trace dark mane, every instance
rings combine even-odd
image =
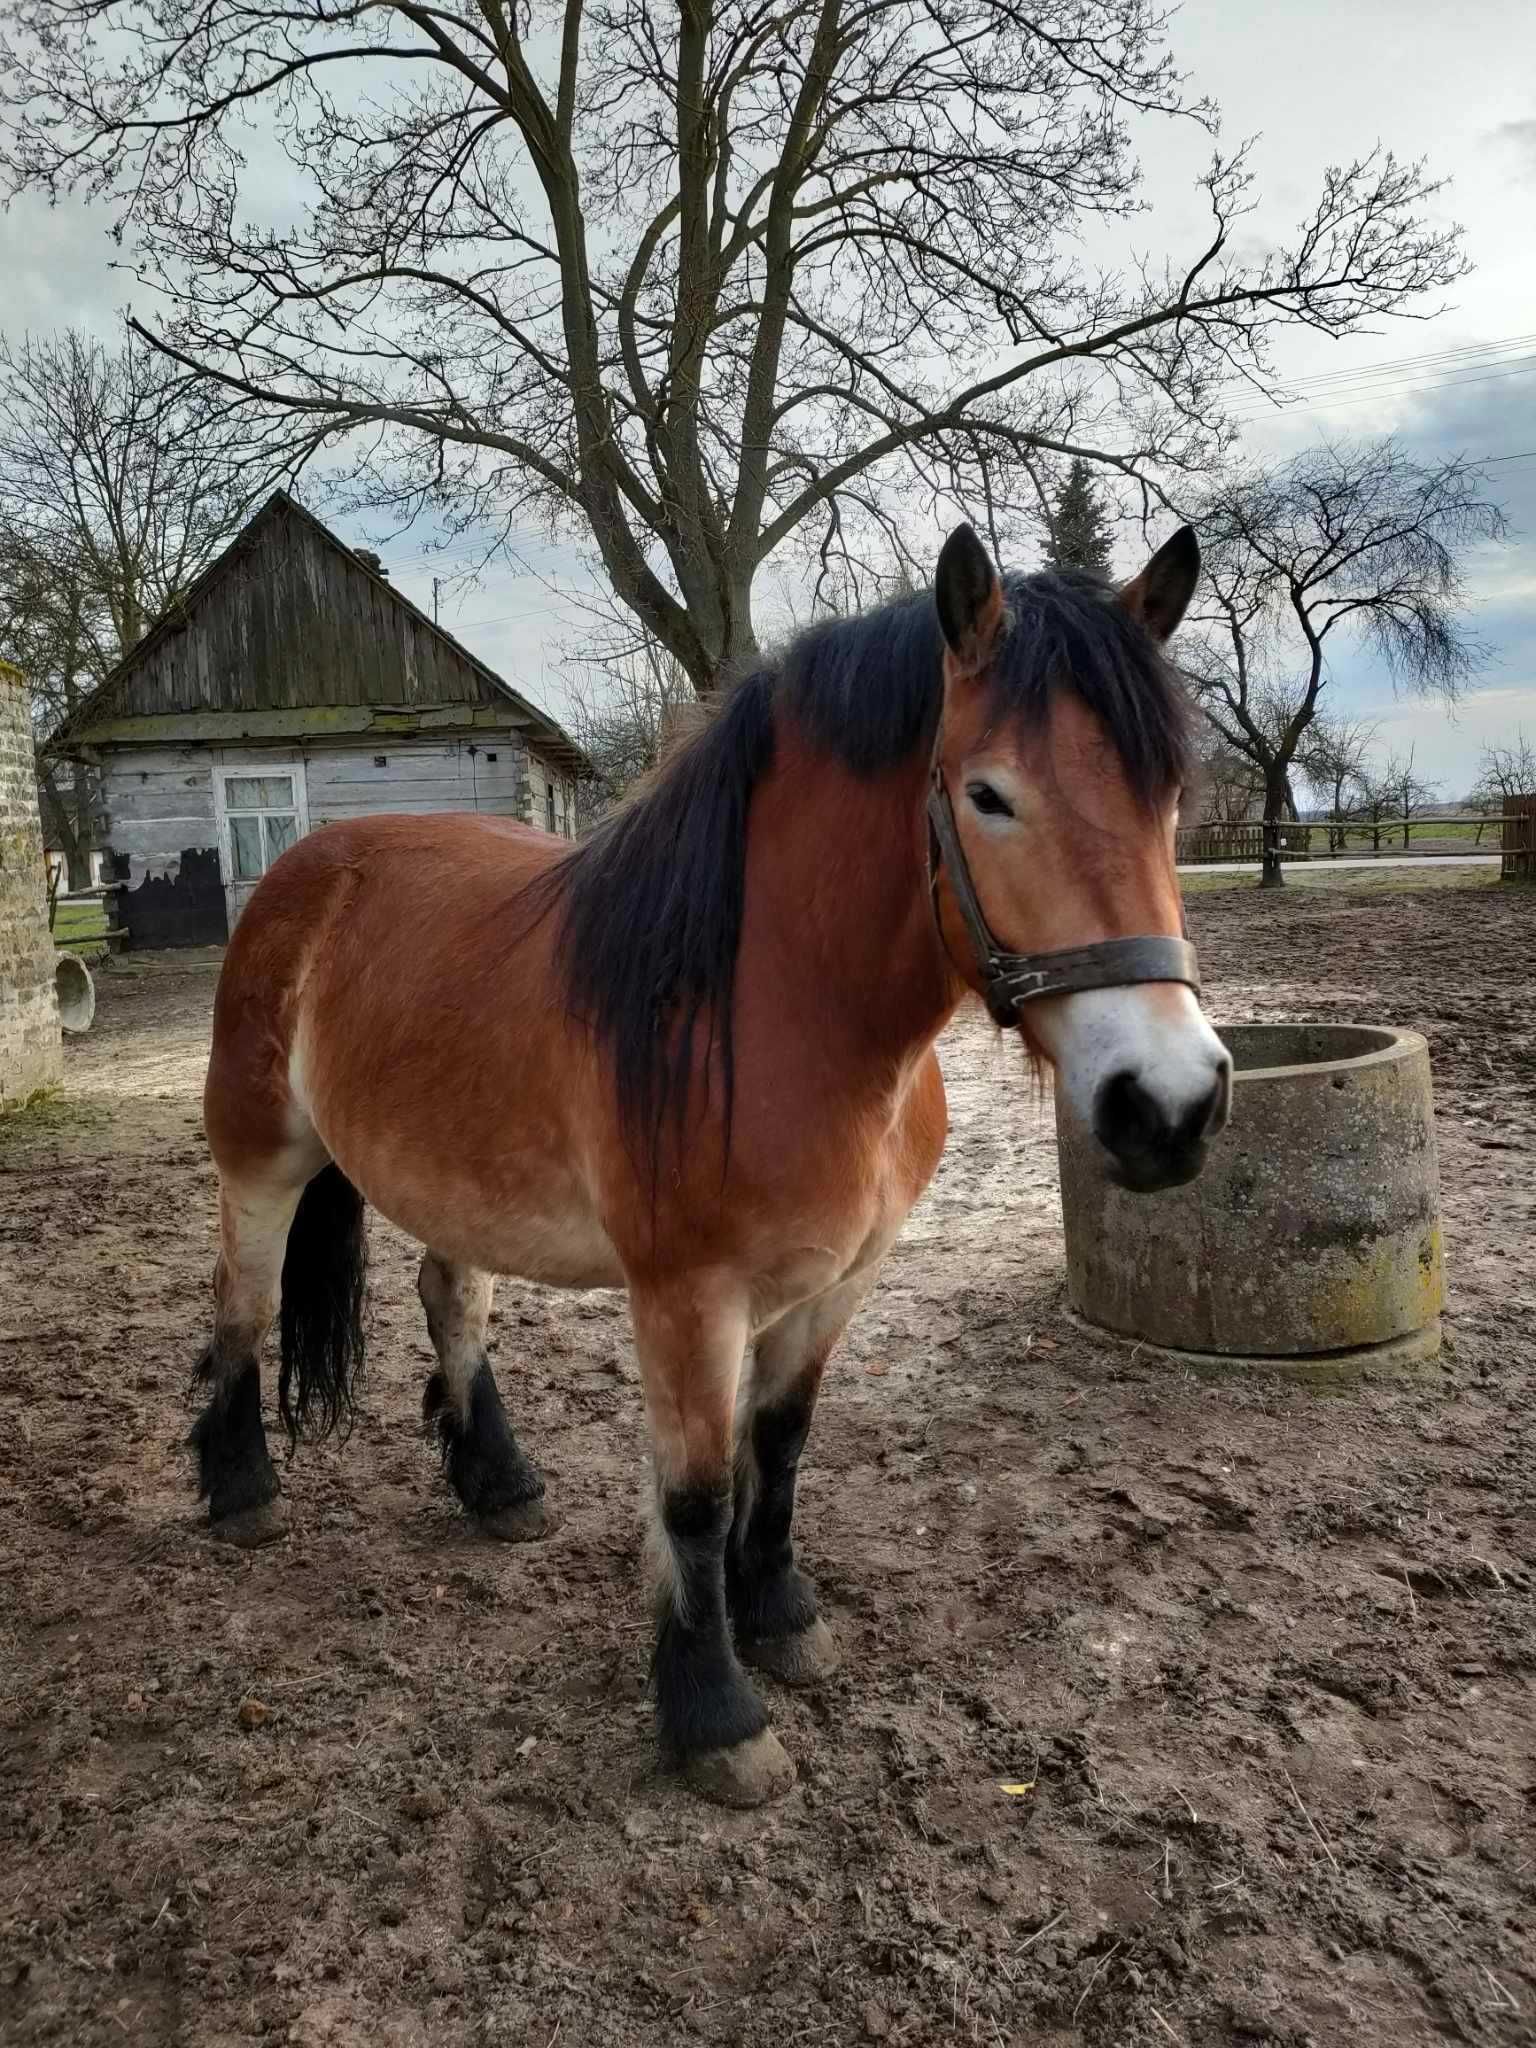
[[[654,1164],[664,1121],[685,1117],[700,1021],[711,1030],[722,1083],[727,1147],[734,1086],[732,992],[744,910],[746,842],[752,793],[773,760],[776,720],[787,717],[856,776],[871,776],[931,747],[941,697],[942,637],[930,592],[858,616],[816,624],[790,642],[776,662],[752,669],[730,690],[716,716],[668,762],[645,793],[617,812],[555,868],[549,880],[568,998],[613,1060],[621,1120],[638,1155]],[[1149,803],[1165,798],[1183,779],[1185,740],[1183,700],[1170,664],[1099,579],[1075,571],[1006,578],[1009,625],[990,675],[1000,714],[1045,721],[1053,687],[1071,687],[1104,722],[1135,792]]]

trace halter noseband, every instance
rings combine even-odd
[[[1001,946],[986,921],[965,857],[936,749],[929,800],[929,884],[937,921],[937,889],[941,866],[947,873],[983,978],[985,1000],[995,1021],[1002,1027],[1017,1025],[1020,1006],[1041,997],[1149,982],[1178,982],[1200,992],[1195,948],[1184,938],[1149,936],[1112,939],[1079,947],[1034,954],[1011,953]]]

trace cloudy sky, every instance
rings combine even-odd
[[[1454,720],[1436,705],[1394,699],[1386,679],[1361,656],[1338,659],[1331,689],[1340,708],[1378,720],[1384,744],[1417,747],[1419,765],[1452,797],[1465,793],[1482,746],[1523,724],[1536,736],[1536,266],[1532,260],[1536,194],[1536,11],[1524,0],[1393,0],[1299,0],[1262,10],[1218,0],[1188,0],[1174,26],[1174,52],[1223,109],[1225,141],[1258,134],[1256,165],[1263,202],[1253,230],[1282,235],[1309,204],[1322,168],[1381,142],[1407,157],[1422,154],[1452,183],[1442,210],[1465,225],[1475,271],[1434,316],[1335,344],[1300,334],[1287,343],[1281,367],[1302,386],[1303,404],[1277,417],[1256,413],[1244,430],[1255,454],[1282,453],[1316,438],[1397,432],[1425,459],[1462,453],[1490,461],[1489,482],[1512,521],[1513,543],[1474,562],[1475,623],[1493,656]],[[20,201],[0,221],[0,274],[7,277],[2,323],[9,333],[73,324],[109,333],[126,296],[101,211]],[[472,585],[445,584],[443,621],[518,686],[560,710],[558,649],[579,631],[579,615],[561,594],[573,564],[566,553],[533,543],[521,569],[499,568]],[[1153,251],[1197,247],[1205,217],[1191,186],[1209,145],[1160,123],[1142,139],[1152,214],[1136,225],[1135,245]],[[396,538],[383,552],[400,587],[430,607],[432,577],[456,566],[425,560],[430,533]],[[363,522],[352,522],[347,537],[366,542]]]

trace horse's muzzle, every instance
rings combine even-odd
[[[1230,1061],[1215,1067],[1209,1088],[1190,1102],[1170,1106],[1158,1099],[1130,1070],[1114,1073],[1101,1085],[1094,1103],[1093,1131],[1111,1159],[1110,1173],[1116,1182],[1132,1193],[1150,1193],[1182,1185],[1196,1178],[1204,1165],[1208,1141],[1224,1127],[1229,1113],[1231,1086]]]

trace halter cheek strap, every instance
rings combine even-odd
[[[1016,1025],[1020,1006],[1041,997],[1150,982],[1180,983],[1200,993],[1196,952],[1186,938],[1155,936],[1120,938],[1045,953],[1017,954],[1002,948],[986,922],[960,841],[950,800],[936,758],[927,809],[930,826],[929,881],[937,919],[937,887],[941,869],[946,872],[975,954],[989,1010],[999,1026]]]

